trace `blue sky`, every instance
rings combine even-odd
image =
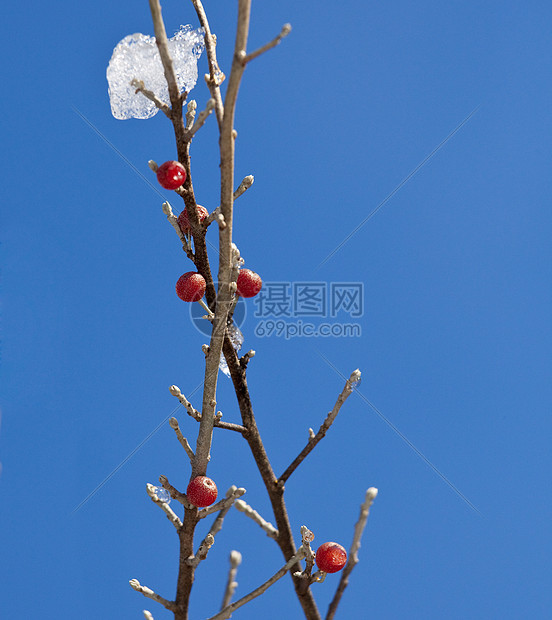
[[[235,205],[235,239],[248,266],[269,282],[364,283],[362,317],[329,317],[330,324],[351,320],[362,327],[358,337],[260,337],[252,300],[242,326],[246,348],[258,351],[248,370],[256,418],[276,471],[282,471],[304,445],[309,427],[317,428],[343,387],[343,376],[360,366],[364,378],[322,443],[289,480],[286,495],[294,529],[309,525],[319,542],[335,540],[348,547],[366,487],[380,488],[339,618],[546,618],[550,612],[551,266],[550,258],[551,6],[545,2],[293,2],[253,2],[250,49],[272,38],[287,21],[294,30],[282,45],[246,68],[237,111],[236,180],[253,173],[256,183]],[[146,162],[176,157],[167,119],[116,121],[110,113],[105,72],[113,48],[127,33],[153,34],[147,2],[41,3],[9,4],[1,120],[4,205],[0,218],[2,333],[0,474],[0,618],[140,618],[145,607],[159,620],[172,615],[132,591],[127,582],[133,577],[171,599],[177,572],[177,540],[170,524],[145,494],[145,484],[164,474],[181,489],[189,479],[187,460],[167,423],[83,506],[72,512],[176,407],[167,387],[175,382],[189,396],[203,378],[202,335],[192,325],[188,308],[174,295],[174,283],[190,266],[160,208],[162,200],[82,119],[77,110],[143,174],[154,181]],[[230,549],[242,551],[238,596],[250,591],[283,564],[277,547],[240,514],[232,512],[196,579],[191,610],[195,619],[217,612]],[[269,519],[269,504],[243,439],[217,431],[209,472],[222,490],[233,484],[247,488],[247,501]],[[199,202],[211,210],[219,201],[216,123],[210,118],[192,145],[193,180]],[[302,617],[287,577],[233,617],[242,619]],[[229,70],[235,19],[235,2],[206,2],[223,70]],[[190,3],[166,1],[163,8],[168,31],[197,22]],[[221,375],[217,404],[228,421],[240,420],[230,381]],[[331,576],[314,591],[323,611],[332,597],[339,576]],[[321,267],[326,257],[383,202],[383,206]],[[185,434],[195,441],[195,427],[180,409],[177,413]],[[209,95],[201,80],[191,94],[202,108]],[[199,406],[200,390],[188,397]]]

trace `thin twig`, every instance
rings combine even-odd
[[[305,558],[306,564],[305,569],[301,572],[295,573],[294,576],[299,578],[306,579],[309,584],[311,583],[311,573],[315,563],[315,556],[309,544],[314,540],[314,534],[305,525],[301,526],[302,545],[305,551]]]
[[[191,0],[198,16],[199,21],[205,32],[204,40],[209,69],[209,75],[205,78],[212,97],[215,101],[215,109],[219,130],[222,128],[224,110],[220,90],[220,85],[224,79],[224,75],[219,67],[216,56],[216,37],[212,35],[209,23],[204,9],[201,0]]]
[[[156,41],[164,71],[164,74],[167,82],[170,99],[173,111],[182,106],[182,100],[175,73],[172,59],[169,52],[168,43],[165,27],[162,17],[161,8],[159,0],[149,0],[150,9],[152,16]]]
[[[196,410],[190,402],[186,398],[182,393],[180,389],[175,384],[169,387],[170,393],[178,399],[185,408],[188,414],[197,421],[201,421],[202,416],[200,412]]]
[[[368,519],[370,508],[377,495],[378,491],[375,487],[370,487],[366,492],[365,500],[361,506],[359,518],[355,526],[353,540],[349,552],[347,562],[343,570],[339,584],[335,594],[331,602],[326,616],[326,620],[333,620],[339,603],[344,592],[349,582],[349,576],[356,565],[359,561],[358,554],[361,544],[361,539]]]
[[[169,421],[170,426],[174,430],[177,437],[182,446],[186,452],[191,462],[192,462],[194,457],[194,453],[187,439],[183,435],[179,427],[178,420],[172,416]]]
[[[254,350],[250,350],[240,358],[239,362],[242,368],[247,368],[247,366],[250,360],[256,355],[256,351]]]
[[[130,85],[136,88],[136,93],[140,92],[147,98],[153,102],[156,106],[159,109],[169,118],[171,118],[171,108],[165,103],[158,98],[155,93],[145,88],[144,82],[135,78],[131,81]]]
[[[327,416],[316,435],[310,438],[307,444],[299,454],[278,479],[278,485],[283,486],[287,480],[295,470],[320,441],[325,435],[337,416],[342,406],[354,389],[352,385],[360,380],[361,374],[358,369],[352,373],[347,381],[332,410]]]
[[[195,256],[192,250],[189,240],[186,236],[182,231],[178,223],[178,219],[174,214],[171,205],[167,202],[163,202],[162,207],[163,213],[166,215],[169,222],[173,227],[178,235],[182,243],[183,248],[187,255],[190,260],[195,261]]]
[[[206,559],[208,552],[214,543],[214,536],[210,532],[203,540],[198,550],[194,556],[187,559],[186,563],[193,567],[197,567],[200,562]]]
[[[171,522],[178,531],[182,527],[182,523],[179,517],[174,512],[170,507],[167,502],[161,501],[156,493],[156,487],[148,483],[147,486],[147,492],[152,501],[157,505],[165,512],[167,517]]]
[[[166,476],[162,475],[158,478],[163,488],[168,491],[172,498],[180,502],[185,508],[190,509],[195,509],[195,506],[190,502],[185,494],[179,491],[173,486],[169,482]]]
[[[206,108],[199,113],[195,122],[189,131],[188,136],[190,140],[195,134],[204,124],[206,120],[213,110],[215,106],[215,101],[212,97],[207,101]]]
[[[172,601],[170,601],[162,597],[149,588],[141,585],[138,580],[132,578],[129,582],[130,586],[136,591],[142,593],[146,597],[151,599],[163,605],[167,609],[174,612],[176,611],[176,604]]]
[[[268,536],[274,539],[278,538],[279,534],[278,530],[269,522],[267,521],[256,511],[248,504],[242,500],[237,500],[235,503],[235,507],[241,512],[250,518],[255,522],[266,532]]]
[[[214,504],[206,508],[199,510],[198,515],[200,519],[219,511],[228,508],[230,508],[236,499],[244,495],[247,489],[241,487],[237,488],[234,484],[227,492],[225,498]]]
[[[230,554],[230,567],[228,575],[227,582],[221,606],[221,610],[228,606],[236,589],[238,584],[235,580],[238,568],[242,561],[241,553],[234,550]]]
[[[271,41],[249,54],[244,57],[243,62],[245,64],[256,58],[262,54],[278,45],[284,37],[285,37],[290,33],[292,28],[290,24],[286,23],[282,28],[280,33]]]
[[[278,571],[269,579],[260,586],[242,598],[226,607],[217,614],[207,620],[225,620],[231,617],[232,613],[237,609],[264,593],[269,587],[275,583],[289,571],[289,569],[299,561],[304,558],[305,553],[302,547],[300,547],[296,554]]]
[[[252,185],[254,181],[254,175],[247,175],[242,181],[238,188],[234,191],[233,196],[234,201],[238,198],[249,189]],[[220,205],[203,221],[203,226],[206,228],[216,219],[222,214]]]
[[[186,129],[189,131],[193,125],[195,119],[197,107],[197,102],[194,100],[190,100],[187,105],[186,122]]]

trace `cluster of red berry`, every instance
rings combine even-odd
[[[197,272],[187,272],[180,277],[176,285],[176,293],[183,301],[190,302],[200,301],[205,293],[206,283],[202,275]],[[175,190],[182,186],[186,179],[186,171],[183,165],[176,161],[167,161],[158,167],[156,174],[159,182],[165,189]],[[262,279],[258,274],[248,269],[240,269],[237,280],[237,295],[246,298],[253,297],[258,294],[262,287]],[[186,235],[190,233],[191,227],[186,207],[177,219],[181,231]],[[200,223],[208,216],[208,212],[204,207],[197,205],[197,213]]]

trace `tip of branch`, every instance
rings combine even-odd
[[[131,579],[129,582],[130,586],[135,590],[137,590],[140,586],[140,582],[136,579]]]
[[[280,34],[282,38],[288,36],[292,29],[292,27],[290,23],[287,23],[283,25],[283,26]]]
[[[240,552],[235,550],[232,550],[230,554],[230,562],[233,568],[237,567],[241,564],[242,560],[242,556]]]
[[[152,171],[156,173],[158,169],[158,164],[153,160],[149,160],[148,163],[148,165]]]
[[[366,499],[368,500],[372,500],[372,501],[377,497],[378,493],[378,489],[374,487],[370,487],[366,492]]]
[[[169,421],[169,426],[170,424],[171,428],[176,429],[179,427],[179,424],[177,419],[173,417],[171,417]]]
[[[172,395],[177,397],[181,395],[181,390],[175,385],[171,385],[169,388],[169,390]]]
[[[164,214],[167,216],[172,216],[173,214],[172,208],[170,204],[168,202],[164,202],[162,205],[162,209]]]

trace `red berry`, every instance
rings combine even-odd
[[[197,476],[188,484],[186,495],[191,503],[198,507],[205,507],[214,503],[217,497],[217,488],[215,482],[211,479],[205,476]]]
[[[180,187],[186,181],[186,171],[183,165],[176,161],[168,161],[159,166],[157,173],[157,178],[160,185],[166,189],[174,190]]]
[[[176,293],[183,301],[190,302],[199,301],[204,295],[206,287],[206,282],[202,275],[196,272],[187,272],[179,278],[176,284]]]
[[[258,274],[248,269],[240,269],[237,280],[237,293],[238,295],[246,298],[253,297],[258,294],[262,287],[262,279]]]
[[[326,542],[321,545],[316,552],[315,560],[319,569],[327,573],[333,573],[337,572],[343,568],[347,561],[347,553],[344,547],[335,542]]]
[[[179,225],[182,232],[186,234],[190,232],[190,224],[188,216],[187,209],[184,209],[180,214],[177,219]],[[208,215],[208,211],[203,206],[197,205],[197,213],[201,223]]]

